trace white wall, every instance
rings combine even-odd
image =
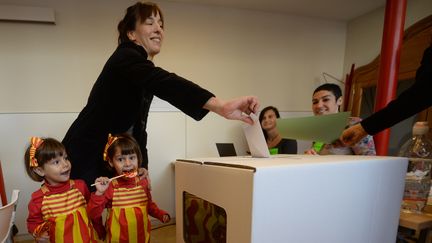
[[[260,12],[158,1],[164,11],[166,22],[166,36],[162,53],[155,58],[156,64],[192,80],[209,89],[222,98],[227,98],[247,94],[257,94],[264,104],[272,104],[285,111],[305,111],[310,109],[310,93],[322,79],[322,71],[339,78],[343,77],[342,69],[345,46],[345,23],[325,20]],[[2,3],[53,7],[56,15],[56,25],[1,22],[0,29],[2,36],[0,48],[0,80],[2,87],[0,91],[0,112],[78,112],[86,101],[90,88],[96,79],[104,63],[116,46],[116,25],[124,13],[125,8],[135,1],[96,0],[92,1],[20,0],[2,0]],[[30,103],[27,97],[33,97],[36,93],[39,98],[33,98]]]
[[[245,94],[257,94],[264,104],[272,104],[285,111],[304,111],[310,109],[310,102],[311,92],[321,80],[321,72],[327,72],[337,77],[344,76],[340,67],[344,53],[345,39],[345,23],[260,12],[192,5],[163,4],[166,14],[167,32],[165,49],[156,60],[158,64],[193,80],[213,91],[218,95],[227,98]]]
[[[342,78],[343,60],[345,45],[345,23],[252,11],[182,4],[158,1],[164,11],[166,22],[166,40],[161,54],[156,57],[155,64],[188,78],[209,89],[224,99],[246,94],[258,94],[263,106],[276,105],[284,115],[307,115],[310,109],[311,91],[322,81],[320,73],[325,72]],[[92,1],[40,0],[2,0],[0,4],[52,7],[55,11],[56,25],[45,24],[0,22],[0,54],[0,159],[3,163],[7,190],[21,189],[17,219],[20,234],[26,233],[25,221],[30,194],[38,188],[39,184],[30,180],[26,174],[23,165],[24,150],[30,136],[51,136],[61,140],[65,132],[86,102],[89,92],[103,65],[116,46],[116,26],[126,7],[136,1],[96,0]],[[151,112],[148,125],[150,166],[154,197],[160,206],[174,215],[174,174],[169,162],[181,157],[217,156],[214,142],[234,142],[239,154],[245,154],[246,144],[238,122],[225,120],[211,113],[199,123],[178,112]]]

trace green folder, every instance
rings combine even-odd
[[[277,119],[277,127],[282,137],[287,138],[302,140],[318,141],[326,143],[331,143],[338,139],[342,132],[346,127],[348,123],[348,119],[350,116],[350,112],[341,112],[333,114],[316,116],[301,117],[289,118]]]

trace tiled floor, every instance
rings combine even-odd
[[[170,224],[172,225],[168,225],[157,228],[152,230],[151,234],[151,238],[150,242],[153,243],[175,243],[176,241],[176,236],[175,238],[176,233],[176,229],[175,224]]]
[[[159,228],[154,228],[151,233],[151,238],[150,242],[153,243],[174,243],[176,242],[175,235],[176,233],[175,228],[175,224],[169,224],[171,225],[166,225],[158,227]],[[19,243],[32,243],[35,241],[31,240],[17,240],[14,242]]]

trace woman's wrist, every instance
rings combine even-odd
[[[225,103],[225,102],[221,100],[216,97],[212,97],[204,104],[203,108],[213,112],[220,115],[222,114],[222,108]]]
[[[364,128],[361,123],[358,123],[358,130],[362,136],[363,137],[368,136],[366,135],[370,135],[368,133]]]

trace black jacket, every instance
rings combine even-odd
[[[432,45],[425,50],[422,59],[421,64],[416,73],[415,83],[410,87],[399,95],[396,99],[392,101],[384,108],[365,119],[361,123],[362,126],[368,134],[373,135],[385,129],[390,127],[403,120],[431,106],[432,104]]]
[[[69,129],[63,140],[65,146],[72,163],[72,178],[82,178],[89,184],[93,183],[96,177],[101,176],[106,164],[102,159],[103,150],[109,133],[113,134],[131,131],[139,143],[143,154],[143,166],[147,167],[147,156],[146,145],[147,135],[145,131],[150,104],[154,95],[170,103],[194,119],[201,120],[209,111],[201,107],[214,95],[201,87],[181,77],[155,66],[151,61],[147,60],[147,54],[144,48],[131,42],[127,42],[119,45],[107,62],[92,89],[86,105]]]

